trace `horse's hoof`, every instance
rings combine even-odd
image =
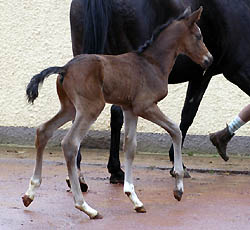
[[[181,197],[182,199],[183,192],[178,190],[174,190],[174,196],[176,200],[181,201]]]
[[[146,208],[145,210],[144,206],[140,207],[135,208],[135,211],[138,213],[146,213]]]
[[[82,192],[87,192],[88,188],[88,185],[85,183],[81,183],[80,181],[80,187]]]
[[[187,170],[186,166],[184,169],[184,178],[191,178],[191,176]],[[172,167],[170,171],[170,175],[173,177],[176,177],[174,170],[174,167]]]
[[[83,192],[87,192],[88,188],[88,186],[85,181],[83,177],[79,177],[79,181],[81,190]],[[71,186],[69,178],[66,178],[66,182],[69,188],[71,188]]]
[[[24,206],[27,207],[31,204],[33,200],[28,196],[26,195],[25,194],[22,198]]]
[[[110,177],[110,183],[113,184],[124,184],[124,173],[121,169],[120,171],[116,173],[112,173]]]
[[[79,180],[82,193],[83,192],[87,192],[88,188],[88,186],[85,181],[83,177],[81,176],[80,175]]]
[[[125,196],[126,194],[128,197],[132,194],[129,192],[125,192]]]
[[[99,219],[103,219],[103,216],[98,213],[96,216],[92,217],[89,218],[93,220]]]
[[[71,190],[71,186],[69,178],[67,176],[66,181],[67,185]]]

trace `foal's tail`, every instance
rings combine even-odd
[[[39,85],[43,84],[44,79],[53,74],[60,74],[62,77],[63,79],[63,76],[66,71],[65,72],[65,67],[51,67],[42,71],[38,74],[32,77],[26,89],[26,91],[27,99],[29,103],[33,103],[34,101],[38,96]]]

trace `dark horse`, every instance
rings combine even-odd
[[[170,84],[185,82],[189,82],[184,105],[182,112],[180,127],[184,141],[188,129],[191,125],[198,110],[201,101],[211,79],[214,75],[222,73],[228,80],[236,85],[250,96],[250,64],[249,60],[250,52],[250,0],[185,0],[181,1],[161,0],[102,0],[73,0],[71,8],[71,20],[72,38],[74,55],[86,52],[90,52],[114,54],[125,52],[135,48],[147,39],[154,27],[164,22],[169,17],[173,16],[187,6],[191,6],[193,11],[202,5],[204,7],[204,11],[198,24],[200,27],[204,37],[204,41],[214,58],[213,63],[202,78],[203,70],[186,56],[180,56],[177,60],[168,80]],[[121,111],[118,106],[113,106],[111,110],[111,142],[110,155],[108,167],[112,179],[122,179],[122,172],[120,168],[119,154],[120,132],[123,123],[123,119]],[[172,146],[169,152],[171,161],[174,161]],[[92,48],[88,48],[90,41]],[[87,36],[84,35],[86,30]]]

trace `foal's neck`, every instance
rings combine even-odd
[[[179,48],[180,45],[181,33],[171,33],[171,29],[168,33],[164,32],[163,31],[156,40],[148,49],[144,51],[143,56],[150,62],[155,64],[161,71],[165,77],[168,77],[172,69],[174,64],[177,57],[180,52]]]

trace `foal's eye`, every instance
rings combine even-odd
[[[197,34],[196,37],[196,39],[200,41],[201,39],[202,41],[202,35],[201,34]]]

